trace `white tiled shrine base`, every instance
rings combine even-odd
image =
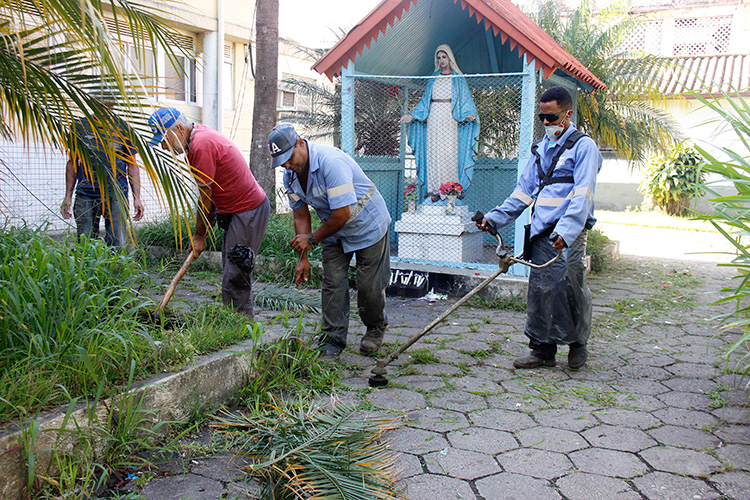
[[[467,206],[456,206],[456,214],[445,214],[445,206],[420,205],[415,213],[403,213],[401,219],[395,223],[395,229],[399,236],[398,243],[398,256],[402,258],[424,260],[454,262],[477,262],[482,255],[483,235],[476,227],[470,216]]]

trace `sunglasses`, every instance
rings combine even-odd
[[[552,113],[539,113],[538,116],[540,122],[544,122],[545,120],[551,123],[557,121],[562,113],[566,113],[568,111],[560,111],[562,112]]]

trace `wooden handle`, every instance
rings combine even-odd
[[[182,266],[175,275],[172,280],[164,296],[159,305],[159,310],[163,311],[166,306],[169,302],[175,290],[178,283],[186,273],[195,258],[194,253],[190,251]]]

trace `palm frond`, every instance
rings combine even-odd
[[[594,10],[592,3],[586,0],[563,21],[557,2],[546,1],[533,16],[537,23],[565,49],[607,85],[607,89],[590,92],[580,89],[578,97],[578,127],[589,134],[602,146],[612,148],[634,165],[643,163],[653,152],[666,150],[682,138],[678,125],[671,116],[657,107],[667,98],[658,86],[673,71],[671,59],[640,53],[626,53],[621,49],[622,44],[644,18],[633,14],[624,4],[614,3],[598,11]]]
[[[264,413],[254,415],[220,414],[215,425],[220,431],[231,434],[238,452],[254,459],[255,463],[247,468],[247,473],[259,480],[265,492],[263,498],[285,499],[372,500],[404,498],[395,491],[394,480],[395,458],[381,438],[383,433],[395,425],[395,420],[390,418],[367,418],[354,407],[335,405],[330,409],[314,404],[279,403]]]

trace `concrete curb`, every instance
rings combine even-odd
[[[23,448],[25,430],[28,437],[29,427],[38,425],[33,443],[37,474],[48,475],[54,471],[53,448],[69,452],[74,449],[77,427],[83,429],[90,428],[90,412],[95,412],[95,421],[104,422],[111,416],[108,412],[118,412],[120,398],[132,398],[136,402],[140,401],[140,408],[148,412],[154,423],[184,420],[190,409],[196,404],[223,404],[235,397],[238,389],[248,378],[251,364],[248,355],[252,352],[253,344],[248,340],[220,352],[202,356],[181,371],[155,376],[140,382],[138,387],[123,395],[105,400],[93,409],[81,404],[66,416],[64,407],[41,414],[36,422],[14,423],[10,429],[0,433],[0,498],[7,500],[25,500],[27,464]],[[264,333],[263,343],[269,343],[281,338],[284,332],[269,330]],[[100,456],[104,449],[94,449],[93,453]]]

